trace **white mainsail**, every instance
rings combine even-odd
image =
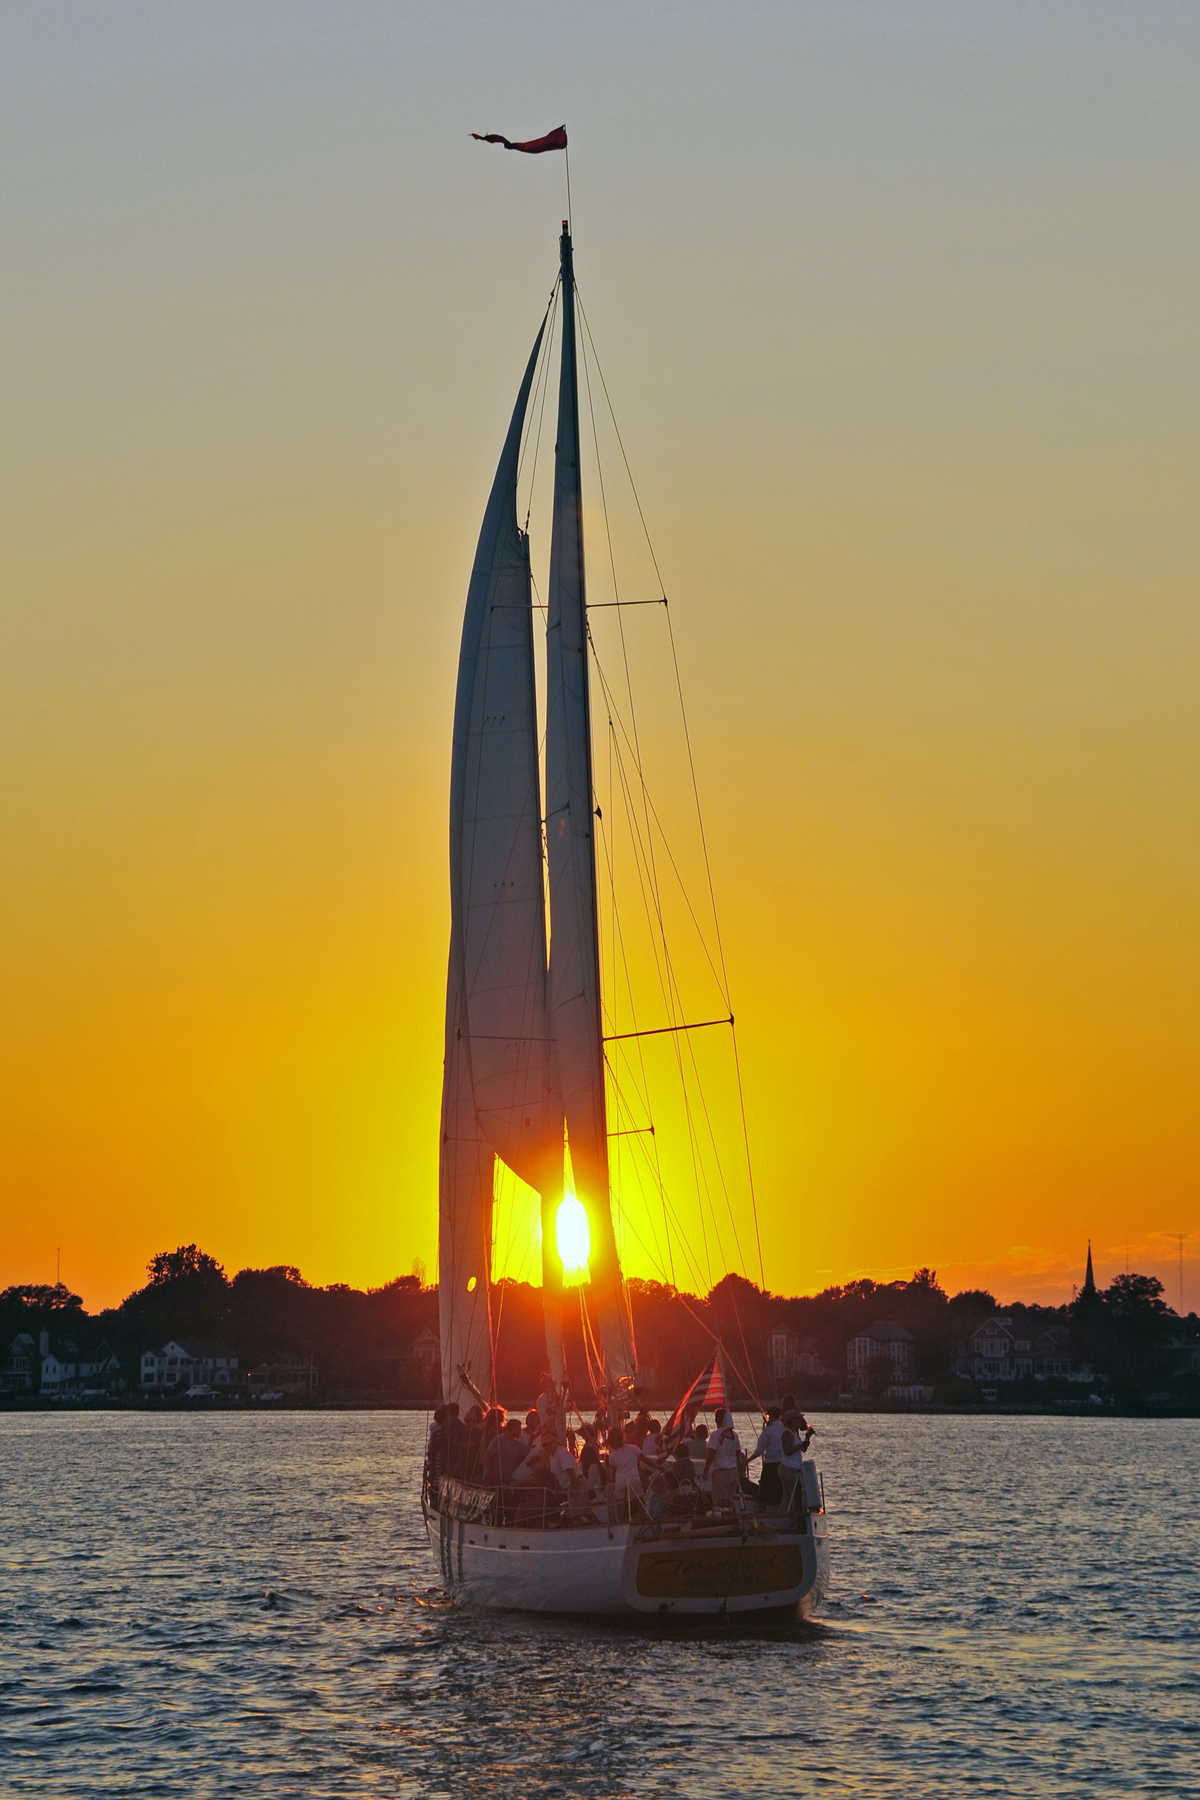
[[[587,1213],[591,1242],[587,1304],[610,1383],[634,1376],[635,1354],[617,1255],[610,1202],[595,865],[593,796],[573,272],[571,240],[565,224],[562,239],[562,345],[547,623],[546,835],[550,900],[549,996],[551,1028],[576,1195]]]
[[[439,1298],[443,1397],[461,1404],[478,1393],[490,1399],[493,1373],[489,1296],[493,1194],[493,1153],[539,1191],[547,1185],[547,1147],[557,1142],[560,1185],[563,1123],[551,1089],[546,1000],[546,943],[528,542],[517,523],[516,490],[521,434],[544,327],[527,365],[487,506],[468,590],[456,694],[450,804],[451,915],[439,1191]]]
[[[550,949],[547,957],[529,543],[516,522],[516,489],[522,431],[543,332],[527,366],[486,510],[468,591],[455,708],[450,814],[452,927],[448,977],[439,1193],[439,1286],[443,1396],[460,1403],[493,1394],[492,1338],[489,1301],[494,1159],[499,1158],[541,1196],[543,1287],[548,1362],[557,1386],[566,1380],[562,1327],[564,1285],[555,1224],[563,1194],[564,1137],[569,1144],[575,1192],[587,1215],[590,1240],[583,1304],[588,1343],[599,1351],[605,1386],[630,1381],[637,1366],[616,1248],[610,1202],[596,890],[573,272],[566,228],[562,240],[562,349],[547,627],[546,845],[550,898]]]

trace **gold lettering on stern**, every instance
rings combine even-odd
[[[636,1579],[637,1592],[645,1598],[720,1598],[785,1592],[801,1585],[803,1570],[802,1551],[795,1545],[717,1549],[709,1548],[643,1554],[638,1561]]]

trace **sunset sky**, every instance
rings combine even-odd
[[[982,1283],[1004,1297],[1067,1299],[1091,1236],[1102,1283],[1130,1263],[1178,1289],[1176,1232],[1185,1238],[1186,1305],[1200,1308],[1200,611],[1200,107],[1200,12],[1180,5],[534,4],[38,4],[0,14],[4,239],[3,718],[3,1144],[0,1284],[65,1278],[95,1308],[131,1290],[152,1252],[194,1239],[228,1266],[297,1263],[311,1280],[375,1284],[436,1258],[437,1127],[448,910],[445,831],[453,686],[466,577],[505,422],[555,273],[564,166],[472,143],[471,130],[530,136],[568,122],[578,278],[671,601],[738,1026],[768,1282],[779,1292],[936,1265],[950,1289]],[[629,640],[665,681],[660,615],[647,608]],[[686,783],[663,726],[662,805],[686,815]],[[648,578],[619,497],[631,586]],[[589,512],[597,585],[607,555]],[[631,1272],[659,1272],[628,1239]]]

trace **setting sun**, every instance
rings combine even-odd
[[[556,1243],[563,1266],[564,1278],[568,1285],[580,1285],[588,1280],[588,1259],[590,1251],[590,1233],[586,1211],[580,1201],[572,1194],[568,1193],[558,1207],[556,1218]]]

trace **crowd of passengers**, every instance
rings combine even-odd
[[[427,1476],[434,1499],[443,1477],[454,1477],[476,1486],[513,1491],[515,1497],[547,1507],[567,1502],[570,1514],[581,1516],[612,1487],[623,1511],[642,1512],[652,1519],[753,1504],[764,1510],[792,1511],[804,1456],[814,1434],[791,1394],[767,1410],[757,1445],[748,1453],[744,1451],[730,1409],[717,1407],[712,1431],[700,1421],[673,1445],[665,1441],[662,1424],[644,1409],[629,1423],[609,1427],[603,1413],[560,1436],[553,1382],[547,1377],[536,1406],[521,1419],[500,1407],[471,1406],[464,1419],[456,1403],[444,1404],[435,1412],[428,1445]],[[750,1480],[749,1464],[762,1459],[758,1483]]]

